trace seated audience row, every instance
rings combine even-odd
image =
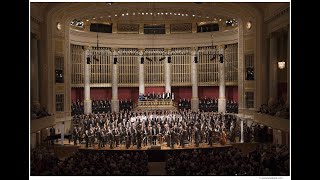
[[[262,104],[259,111],[261,113],[267,114],[273,116],[281,117],[282,118],[289,119],[290,112],[289,111],[290,108],[288,103],[285,103],[284,99],[283,98],[279,98],[277,102],[270,102],[267,104]]]
[[[33,109],[31,115],[31,119],[38,119],[44,117],[51,116],[51,114],[49,114],[47,109],[44,107],[43,107],[39,109]]]

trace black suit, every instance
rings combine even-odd
[[[156,137],[157,134],[157,129],[153,128],[152,131],[152,141],[153,145],[157,145],[156,144],[157,135]]]
[[[74,129],[73,131],[73,135],[74,145],[77,145],[78,134],[77,129]]]
[[[52,126],[52,128],[50,128],[50,135],[51,137],[50,136],[51,139],[50,141],[52,146],[54,143],[53,137],[55,134],[55,130]]]
[[[89,136],[86,132],[85,135],[85,137],[84,137],[86,144],[86,148],[88,148],[89,140]]]

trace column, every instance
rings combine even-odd
[[[277,36],[276,38],[275,34],[271,34],[270,41],[270,50],[269,69],[269,98],[268,103],[272,103],[276,101],[277,95],[277,81],[278,83],[277,76],[277,70],[278,66],[277,59]]]
[[[170,50],[167,50],[167,53],[165,57],[165,92],[167,92],[171,93],[171,61]]]
[[[85,50],[84,67],[84,112],[85,114],[89,114],[92,113],[92,103],[90,97],[90,76],[91,72],[90,61],[91,60],[90,58],[89,47],[86,46],[84,50]]]
[[[244,108],[244,93],[245,95],[244,86],[245,83],[244,78],[245,69],[244,66],[244,48],[245,50],[244,43],[244,23],[247,23],[240,20],[238,23],[238,63],[238,107],[239,113],[242,113]]]
[[[198,89],[198,76],[197,65],[198,59],[196,62],[195,59],[198,58],[196,54],[196,48],[194,48],[191,53],[191,71],[192,91],[191,108],[192,111],[198,111],[199,107]]]
[[[240,137],[240,143],[243,143],[244,141],[244,137],[243,124],[243,120],[244,119],[240,118],[240,128],[241,132]]]
[[[39,69],[38,66],[39,62],[38,57],[38,39],[37,35],[33,34],[31,36],[31,88],[32,108],[37,109],[41,108],[40,107],[39,98],[39,82],[38,73]]]
[[[145,58],[143,56],[143,50],[141,50],[143,49],[139,50],[139,54],[138,59],[140,61],[139,68],[139,94],[144,94],[145,92],[144,76],[144,59],[142,62],[141,58]]]
[[[118,72],[117,57],[117,53],[115,49],[113,52],[112,61],[113,59],[112,74],[112,92],[111,107],[111,111],[114,112],[119,112],[119,108],[118,91]]]
[[[287,65],[286,63],[287,69],[287,102],[290,108],[290,27],[288,27],[287,42]]]
[[[224,44],[217,48],[219,48],[219,51],[222,55],[223,61],[219,63],[219,91],[218,108],[218,112],[223,112],[224,114],[226,110],[226,106],[225,89],[225,63],[224,48]],[[220,57],[219,57],[217,58],[222,58]]]

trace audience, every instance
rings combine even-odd
[[[56,167],[59,162],[59,159],[55,156],[53,152],[49,151],[47,148],[43,147],[37,147],[31,151],[31,161],[30,159],[31,166],[30,164],[31,171],[31,175],[48,175],[53,168]]]
[[[283,98],[279,98],[277,102],[269,102],[267,106],[267,104],[262,104],[259,111],[257,112],[267,114],[273,116],[281,117],[282,118],[289,119],[289,106],[287,102],[286,104]]]
[[[49,114],[47,109],[44,107],[41,108],[32,110],[31,120],[32,119],[38,119],[44,117],[51,116],[51,114]]]
[[[39,153],[39,149],[37,153],[32,153],[31,159],[31,175],[40,175],[67,176],[71,175],[78,176],[86,175],[91,176],[105,176],[110,175],[114,176],[121,175],[146,175],[148,171],[148,157],[145,151],[134,152],[114,151],[86,151],[82,150],[75,153],[71,156],[67,158],[63,161],[59,161],[56,157],[52,156],[44,156]]]
[[[263,144],[257,146],[256,150],[248,153],[243,153],[238,149],[233,147],[227,148],[202,149],[171,151],[168,154],[166,164],[167,175],[213,175],[232,176],[236,175],[259,176],[289,176],[289,152],[287,146]]]

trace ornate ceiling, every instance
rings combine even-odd
[[[128,3],[120,2],[116,2],[111,4],[107,3],[96,2],[94,3],[37,3],[36,6],[45,6],[47,12],[51,11],[59,17],[64,18],[71,18],[91,21],[93,20],[98,21],[98,20],[110,22],[128,22],[147,21],[151,22],[164,21],[212,21],[221,19],[223,20],[232,19],[236,19],[241,15],[239,13],[248,14],[245,9],[238,6],[239,3],[200,3],[200,4],[188,2],[177,2],[169,3],[155,2],[144,2],[136,3],[126,2]]]
[[[202,3],[182,2],[162,3],[164,2],[116,2],[111,4],[109,3],[97,2],[89,3],[83,2],[85,3],[31,3],[31,12],[37,7],[44,13],[51,13],[60,20],[66,20],[70,22],[74,19],[80,20],[86,23],[94,22],[104,22],[108,23],[117,22],[129,22],[133,23],[144,22],[151,23],[182,22],[196,22],[221,21],[223,22],[227,20],[234,19],[238,20],[241,18],[252,19],[256,18],[257,13],[264,14],[268,14],[270,11],[270,7],[278,7],[288,3],[215,3],[206,2]]]

